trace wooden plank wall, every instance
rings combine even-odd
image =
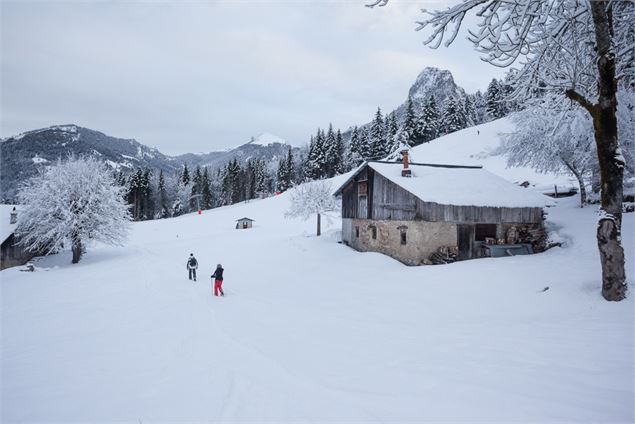
[[[342,218],[360,218],[365,219],[370,218],[368,208],[367,206],[371,191],[371,181],[368,181],[369,186],[368,187],[369,194],[366,199],[367,203],[360,208],[360,200],[358,194],[358,187],[357,185],[358,181],[364,181],[368,179],[367,168],[354,178],[342,191]]]
[[[353,218],[356,216],[357,206],[357,188],[355,182],[351,181],[342,191],[342,218]]]
[[[412,220],[416,219],[416,197],[391,181],[382,176],[381,174],[375,173],[373,188],[373,193],[372,214],[373,219],[388,220]]]

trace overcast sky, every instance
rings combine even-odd
[[[420,8],[438,9],[453,2],[433,0],[393,0],[387,7],[371,9],[364,7],[365,0],[142,1],[1,1],[1,137],[51,125],[73,123],[122,138],[134,138],[167,154],[208,151],[241,144],[262,132],[274,133],[297,145],[305,143],[318,126],[333,125],[344,129],[370,120],[377,106],[388,112],[404,101],[410,86],[425,65],[451,70],[457,83],[469,91],[484,90],[493,76],[502,77],[502,71],[480,61],[479,56],[462,37],[452,47],[433,50],[422,45],[425,34],[414,31],[414,20],[421,18]]]

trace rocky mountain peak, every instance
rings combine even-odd
[[[457,86],[450,71],[441,69],[434,67],[426,67],[421,72],[409,90],[409,96],[414,102],[419,103],[425,101],[433,94],[435,99],[443,101],[450,96],[458,96],[462,97],[466,95],[463,89]]]

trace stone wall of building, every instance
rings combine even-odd
[[[342,228],[342,240],[350,246],[359,251],[370,251],[383,253],[409,265],[421,265],[433,253],[440,247],[457,246],[457,229],[456,224],[445,222],[411,221],[381,220],[375,220],[344,218]],[[405,233],[405,244],[402,244],[402,233]]]

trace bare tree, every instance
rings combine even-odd
[[[468,38],[483,55],[482,60],[499,67],[507,67],[523,59],[517,79],[537,83],[525,85],[524,90],[555,89],[584,108],[592,118],[601,180],[601,212],[597,228],[597,239],[602,265],[602,294],[606,300],[618,301],[625,298],[627,289],[625,274],[624,253],[621,241],[624,157],[618,146],[617,97],[618,80],[632,88],[633,78],[633,25],[635,6],[632,1],[602,0],[466,0],[443,11],[426,12],[428,18],[417,22],[417,30],[427,29],[431,33],[424,43],[436,49],[444,40],[446,48],[455,40],[467,13],[474,11],[479,21],[475,30],[469,30]],[[377,0],[367,6],[385,6],[389,0]]]

